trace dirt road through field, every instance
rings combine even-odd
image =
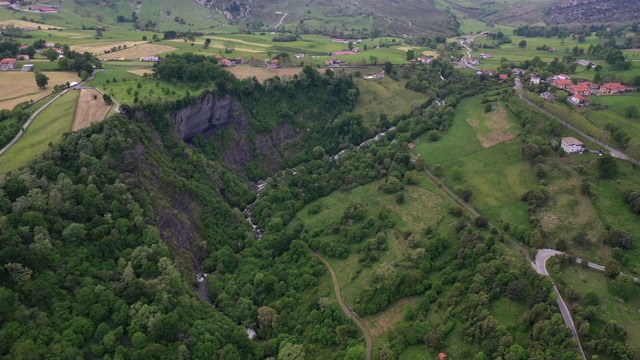
[[[309,249],[310,253],[319,260],[326,266],[330,273],[336,298],[342,310],[346,316],[353,320],[356,325],[360,328],[363,333],[365,338],[366,356],[366,360],[371,360],[372,356],[372,338],[371,334],[369,330],[360,319],[344,302],[341,291],[339,287],[338,281],[335,273],[330,264],[320,255],[314,252]]]

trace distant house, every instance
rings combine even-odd
[[[43,44],[45,48],[51,48],[55,47],[55,43],[51,42],[44,42],[44,44]]]
[[[592,82],[584,81],[586,82],[581,82],[580,84],[588,87],[591,91],[598,90],[600,87],[600,85],[595,83],[590,83]]]
[[[13,70],[17,68],[17,60],[12,58],[6,58],[0,61],[0,70],[4,71],[9,70]]]
[[[3,7],[7,7],[11,6],[11,3],[9,2],[0,2],[0,6]]]
[[[479,56],[480,59],[487,59],[491,58],[491,54],[489,53],[481,53]]]
[[[582,154],[584,151],[585,146],[582,142],[573,137],[563,137],[561,141],[561,146],[564,151],[569,154]]]
[[[603,94],[608,95],[626,92],[628,89],[627,87],[619,83],[606,83],[600,87],[600,93]]]
[[[244,63],[244,59],[241,57],[237,57],[234,61],[236,65],[240,65]]]
[[[555,100],[556,98],[552,93],[546,92],[544,92],[539,95],[546,100],[551,101]]]
[[[233,64],[231,64],[231,60],[227,59],[222,59],[220,62],[220,66],[225,67],[229,67]]]
[[[557,80],[564,80],[571,79],[571,77],[565,74],[557,74],[552,77],[552,79]]]
[[[267,64],[266,68],[269,69],[277,69],[279,66],[279,60],[275,59],[273,59]]]
[[[531,73],[530,76],[530,84],[532,85],[536,84],[534,85],[540,84],[541,80],[541,78],[535,73]]]
[[[506,74],[502,73],[501,75],[500,73],[500,81],[502,82],[506,82],[508,79],[508,74]]]
[[[556,87],[560,89],[566,90],[570,89],[573,85],[573,83],[571,80],[567,79],[557,79],[552,81],[552,84]]]
[[[570,91],[574,94],[580,95],[583,96],[587,96],[591,95],[591,90],[587,85],[580,83],[581,84],[573,85],[570,89]]]
[[[384,71],[373,74],[375,75],[364,76],[364,79],[380,79],[385,77],[386,75]]]
[[[140,61],[143,62],[156,62],[160,59],[159,58],[158,56],[153,56],[154,55],[150,56],[144,56],[140,57]]]
[[[410,149],[414,149],[416,145],[413,143],[408,143],[409,150]]]
[[[495,76],[497,73],[497,71],[492,69],[484,69],[486,70],[481,70],[482,73],[489,76]]]
[[[334,43],[345,43],[345,44],[349,43],[349,40],[340,38],[333,38],[330,40]]]
[[[478,59],[474,58],[469,58],[467,62],[468,64],[473,65],[479,65],[480,63]]]
[[[556,52],[556,49],[554,48],[549,48],[549,50],[547,51],[552,52]]]
[[[582,96],[577,94],[574,94],[567,100],[571,103],[575,105],[580,105],[584,106],[588,105],[588,102],[586,98]]]
[[[332,58],[332,59],[324,61],[324,64],[328,66],[335,67],[339,66],[343,63],[342,62],[341,60],[336,58]]]
[[[428,64],[434,59],[430,57],[428,57],[423,55],[418,57],[418,61],[422,63],[423,64]]]
[[[30,7],[29,6],[28,11],[34,12],[45,13],[56,13],[58,12],[58,8],[50,7]]]
[[[33,64],[24,64],[22,68],[22,71],[33,71],[35,69],[35,65]]]
[[[29,45],[21,45],[20,48],[20,50],[25,50],[29,48]]]
[[[294,56],[298,59],[300,59],[305,57],[305,54],[302,53],[298,53]]]
[[[479,34],[482,36],[490,36],[493,34],[489,31],[483,31]]]
[[[17,55],[17,60],[30,60],[30,56],[27,54],[21,54]]]
[[[522,76],[526,74],[526,70],[519,68],[513,68],[512,71],[513,74],[518,75],[522,75]]]

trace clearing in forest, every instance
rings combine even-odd
[[[507,119],[507,114],[505,109],[500,106],[494,106],[494,109],[488,113],[472,118],[467,118],[466,121],[473,129],[483,148],[487,148],[512,139],[518,135],[515,131],[508,131],[511,127],[511,125]]]
[[[283,77],[281,76],[285,75],[292,76],[301,72],[302,68],[298,67],[294,68],[288,68],[268,69],[260,67],[242,66],[238,66],[226,69],[239,79],[249,78],[254,76],[261,82],[269,78],[277,76]]]
[[[364,319],[364,323],[370,330],[373,337],[380,336],[393,326],[404,319],[406,307],[409,305],[415,306],[420,300],[420,296],[408,296],[410,297],[403,298],[395,302],[383,311]]]
[[[76,131],[87,127],[96,122],[103,120],[107,115],[112,106],[105,104],[101,93],[94,89],[81,89],[78,104],[75,114],[74,121],[72,127],[72,131]]]

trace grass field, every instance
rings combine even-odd
[[[304,224],[306,229],[322,229],[337,224],[346,206],[351,203],[361,203],[365,209],[372,209],[366,216],[377,216],[377,212],[386,209],[390,210],[397,226],[389,231],[388,250],[380,254],[380,259],[377,264],[394,264],[404,261],[410,254],[412,250],[393,234],[407,229],[416,233],[429,226],[436,226],[448,217],[446,211],[449,205],[449,201],[433,188],[425,179],[423,177],[420,185],[410,186],[405,193],[405,204],[397,205],[395,201],[395,195],[384,194],[377,190],[378,182],[359,187],[347,192],[338,191],[326,197],[308,205],[299,212],[296,219]],[[335,270],[346,304],[355,304],[359,291],[368,286],[371,282],[375,265],[371,268],[362,269],[359,260],[360,254],[351,254],[348,258],[343,260],[330,258],[327,259]],[[308,208],[315,204],[322,204],[322,211],[315,215],[308,215]],[[336,237],[339,235],[329,235],[327,239]]]
[[[138,46],[149,43],[145,41],[110,41],[108,42],[96,42],[78,45],[71,46],[71,49],[77,52],[83,53],[88,52],[95,55],[104,55],[104,50],[110,50],[111,48],[120,46],[122,47],[126,46],[127,48]]]
[[[360,90],[360,94],[355,107],[354,112],[363,115],[366,123],[375,124],[378,120],[380,114],[384,113],[391,117],[402,114],[409,113],[413,107],[420,106],[426,99],[425,94],[420,93],[404,88],[404,81],[395,81],[389,78],[375,79],[370,79],[354,78],[355,81]],[[380,68],[368,67],[359,69],[363,75],[368,75],[379,71]]]
[[[38,154],[46,150],[50,142],[56,143],[61,138],[63,133],[71,131],[71,127],[74,119],[74,115],[78,101],[79,91],[70,91],[61,97],[36,117],[19,141],[0,157],[0,175],[5,174],[27,164],[32,159]]]
[[[158,55],[163,53],[170,52],[176,50],[176,48],[170,46],[153,44],[142,44],[118,51],[112,53],[99,55],[98,58],[102,60],[114,59],[114,58],[119,60],[123,59],[127,60],[138,59],[143,56]]]
[[[640,292],[637,287],[633,296],[628,300],[623,303],[617,301],[613,295],[608,292],[607,285],[610,280],[605,277],[603,273],[592,269],[585,269],[577,265],[572,265],[565,268],[553,276],[559,279],[561,283],[573,286],[580,293],[582,300],[587,292],[591,291],[597,294],[600,300],[601,305],[597,307],[597,314],[605,321],[614,320],[620,325],[628,331],[627,342],[638,350],[640,350],[640,311]],[[592,335],[598,336],[594,329]]]
[[[588,118],[594,121],[604,128],[609,122],[623,129],[633,138],[640,139],[640,121],[637,119],[630,119],[625,116],[625,107],[634,106],[640,110],[640,93],[634,92],[629,94],[610,96],[605,96],[591,97],[589,100],[608,107],[606,110],[595,110],[591,106],[585,114]]]
[[[0,20],[0,26],[15,25],[13,26],[21,28],[25,28],[40,29],[38,28],[47,29],[63,29],[63,28],[47,24],[42,24],[29,21],[14,19],[9,20]]]
[[[428,142],[425,135],[416,140],[416,150],[426,161],[429,166],[440,164],[445,168],[445,181],[453,187],[462,186],[472,190],[474,194],[471,201],[478,209],[491,219],[528,227],[528,205],[520,201],[520,195],[538,185],[530,165],[525,162],[520,154],[521,143],[516,138],[487,148],[483,147],[472,127],[466,120],[470,118],[474,118],[483,113],[482,96],[472,98],[463,100],[458,106],[451,129],[439,142]],[[509,114],[506,119],[513,126],[514,121]]]
[[[256,77],[258,81],[262,82],[266,79],[277,76],[281,77],[284,76],[292,76],[301,72],[302,68],[298,67],[294,68],[289,68],[267,69],[262,67],[242,66],[237,66],[226,69],[239,79],[249,78],[252,77]]]
[[[490,147],[512,139],[518,135],[512,123],[507,120],[507,111],[501,106],[496,104],[491,111],[487,113],[483,112],[478,112],[474,114],[468,114],[469,116],[465,120],[472,128],[478,140],[484,148]]]
[[[43,89],[39,89],[35,82],[34,72],[10,71],[0,72],[0,109],[12,109],[18,104],[27,101],[32,100],[36,101],[50,94],[53,85],[62,84],[79,80],[78,74],[71,72],[43,72],[49,79],[49,84],[47,88]]]
[[[82,89],[79,96],[78,103],[74,118],[73,124],[71,130],[76,131],[90,126],[92,123],[102,121],[108,114],[112,106],[107,104],[103,101],[102,94],[96,90],[92,89]]]

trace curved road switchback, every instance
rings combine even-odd
[[[365,340],[366,354],[366,360],[372,360],[372,337],[369,330],[363,323],[360,319],[345,303],[343,299],[336,275],[330,264],[320,255],[314,252],[310,249],[308,249],[311,254],[323,263],[330,273],[336,298],[344,314],[348,317],[360,328],[364,335]]]
[[[578,348],[584,360],[586,360],[586,356],[583,349],[569,309],[562,297],[556,286],[552,280],[553,290],[557,297],[557,302],[565,323],[567,327],[571,330],[574,340],[577,342]],[[530,263],[534,269],[539,275],[549,276],[548,272],[546,268],[546,263],[549,258],[558,255],[563,255],[564,253],[559,251],[548,249],[539,249],[536,255],[535,262]]]

